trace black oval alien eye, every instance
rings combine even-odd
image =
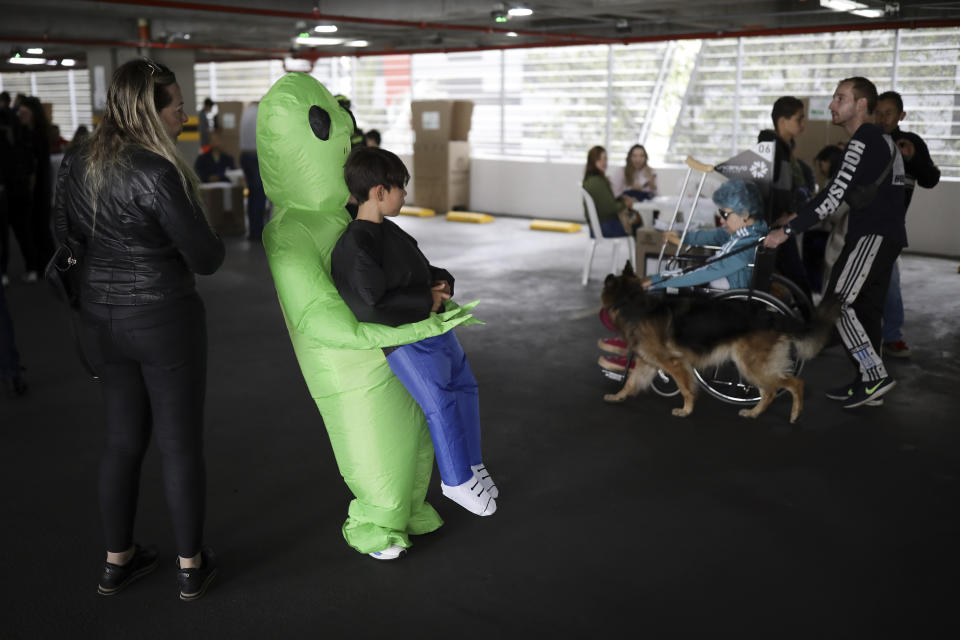
[[[316,137],[324,141],[329,141],[331,124],[331,118],[328,112],[324,109],[315,105],[309,109],[309,122],[312,130]]]

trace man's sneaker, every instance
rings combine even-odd
[[[489,472],[482,463],[477,465],[471,465],[471,469],[473,472],[475,479],[479,480],[482,486],[492,498],[498,498],[499,494],[498,490]]]
[[[134,554],[126,564],[121,565],[105,562],[102,575],[98,585],[97,592],[102,595],[114,595],[139,578],[151,572],[158,566],[158,554],[156,546],[141,547],[136,544]]]
[[[396,560],[406,555],[407,549],[398,545],[391,545],[390,547],[378,552],[374,552],[367,554],[378,560]]]
[[[208,546],[201,549],[201,566],[197,568],[181,568],[178,557],[177,562],[177,580],[179,587],[179,599],[186,601],[190,601],[198,599],[203,595],[213,580],[217,572],[217,564],[215,555]]]
[[[860,381],[859,378],[849,384],[826,391],[825,395],[827,398],[840,401],[846,401],[853,395],[854,389]],[[883,406],[883,398],[874,398],[865,403],[868,406]]]
[[[888,392],[896,385],[896,381],[888,376],[879,380],[873,381],[862,381],[858,383],[849,397],[843,404],[843,408],[848,409],[875,402]]]
[[[442,494],[447,497],[475,515],[488,516],[494,514],[497,507],[495,499],[486,491],[478,478],[475,475],[460,485],[452,486],[441,483]]]
[[[603,356],[599,358],[598,363],[601,368],[611,371],[621,373],[626,370],[627,358],[626,356]],[[633,360],[630,367],[631,371],[636,365],[636,360]]]
[[[611,338],[603,339],[598,340],[598,348],[603,351],[617,355],[626,356],[628,351],[626,341],[618,337]]]
[[[859,377],[852,381],[842,386],[827,390],[825,393],[826,397],[833,400],[846,401],[853,393],[854,389],[860,381]]]
[[[907,358],[911,357],[911,351],[902,339],[894,342],[883,343],[883,357]]]

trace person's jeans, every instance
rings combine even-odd
[[[889,286],[884,303],[882,341],[888,343],[896,342],[902,339],[902,328],[904,321],[904,312],[900,282],[899,260],[894,263]]]
[[[454,333],[450,332],[398,347],[387,356],[389,366],[421,408],[426,418],[433,442],[439,472],[444,483],[449,486],[458,486],[472,477],[471,465],[481,464],[481,430],[479,416],[478,386],[465,355]]]
[[[266,203],[266,198],[260,173],[257,152],[243,151],[240,155],[240,162],[249,191],[247,204],[248,238],[252,240],[257,240],[261,239],[264,223]]]
[[[106,441],[100,468],[99,492],[102,522],[108,551],[121,552],[133,545],[133,528],[137,508],[141,465],[153,433],[160,452],[167,503],[171,515],[178,556],[191,557],[200,551],[205,509],[206,474],[203,450],[203,431],[207,343],[204,304],[196,294],[168,303],[138,307],[85,304],[81,307],[81,342],[100,378],[105,408]]]

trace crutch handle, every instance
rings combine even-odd
[[[696,160],[690,156],[687,156],[685,161],[688,167],[700,172],[705,173],[709,173],[714,171],[714,166],[703,163]]]

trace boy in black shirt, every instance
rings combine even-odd
[[[845,408],[880,404],[880,397],[893,388],[895,382],[888,374],[880,357],[881,327],[883,304],[895,260],[906,243],[904,193],[904,162],[893,139],[872,121],[877,99],[876,86],[866,78],[854,77],[840,81],[830,105],[833,123],[844,127],[852,137],[845,149],[840,170],[817,196],[799,208],[796,216],[782,227],[771,232],[765,241],[767,247],[776,247],[794,233],[800,233],[836,211],[845,200],[851,207],[844,248],[832,270],[827,292],[835,292],[841,300],[842,312],[836,328],[858,371],[857,377],[853,382],[827,392],[828,398],[842,401]]]
[[[331,273],[340,295],[359,321],[395,326],[422,320],[452,304],[454,279],[447,271],[430,265],[413,238],[386,217],[397,216],[404,203],[405,188],[410,176],[402,161],[393,153],[377,147],[358,147],[352,151],[345,164],[344,173],[348,188],[359,204],[356,219],[349,224],[333,249],[331,260]],[[443,494],[476,515],[486,516],[495,513],[498,491],[481,460],[478,389],[465,354],[451,331],[419,342],[383,349],[390,367],[423,410],[430,430],[442,483]]]

